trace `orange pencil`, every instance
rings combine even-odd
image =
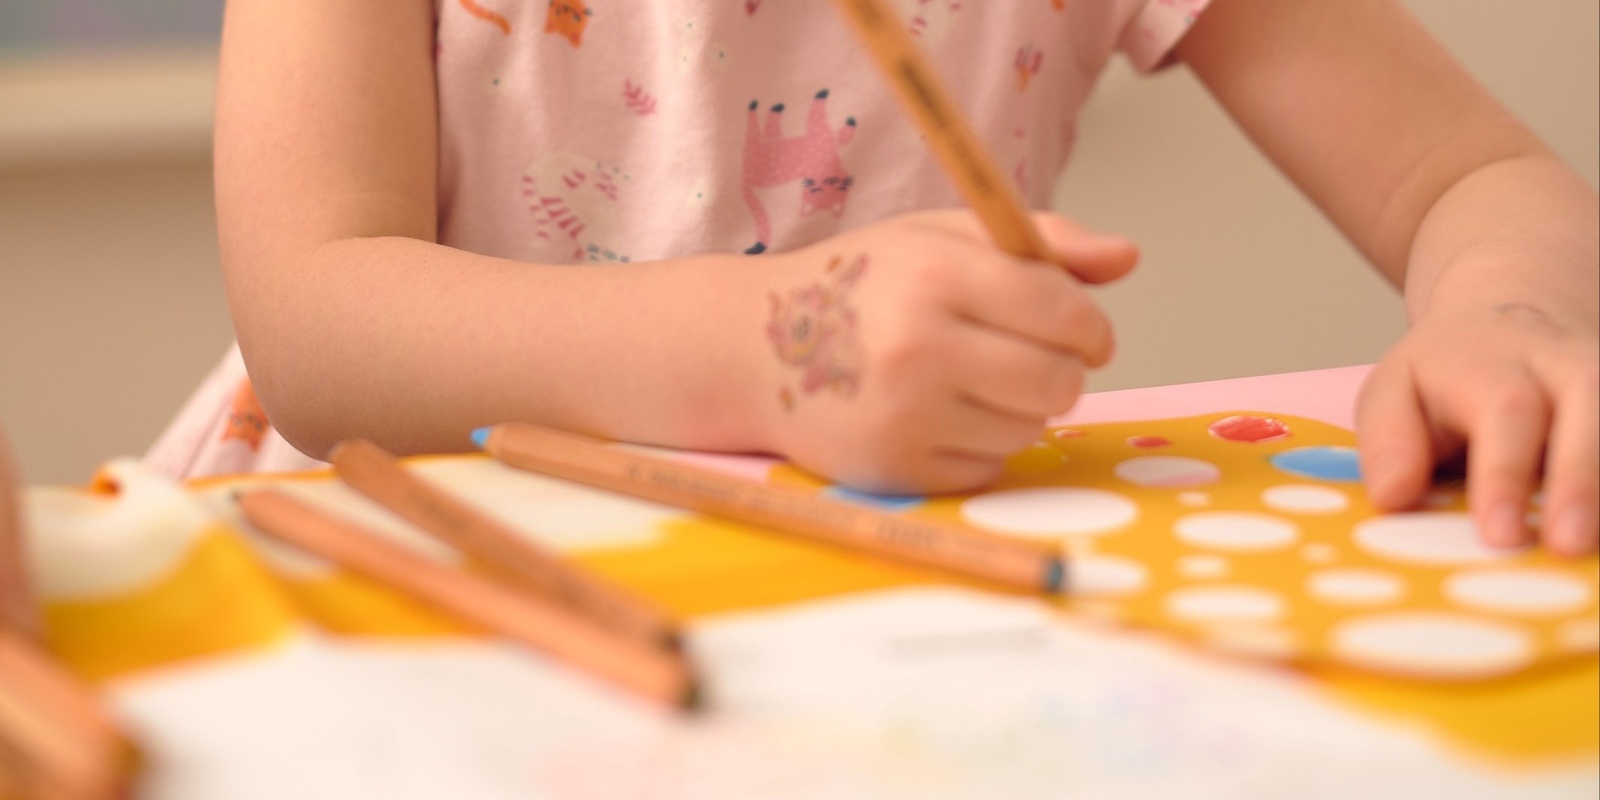
[[[695,684],[683,656],[617,636],[584,617],[478,577],[437,564],[374,535],[358,525],[336,517],[275,489],[256,489],[236,498],[246,518],[263,532],[451,612],[479,626],[521,642],[619,686],[656,701],[681,706],[692,706],[696,699]]]
[[[22,513],[18,492],[20,481],[14,466],[4,431],[0,429],[0,628],[8,627],[29,636],[37,636],[39,623],[38,612],[32,600],[25,564],[22,529]]]
[[[1063,580],[1061,555],[1035,543],[1009,539],[937,521],[908,518],[790,488],[759,483],[700,468],[611,447],[601,440],[526,423],[509,423],[474,431],[474,442],[509,465],[592,486],[795,533],[862,550],[1004,583],[1033,591],[1057,591]]]
[[[105,800],[125,796],[137,763],[137,753],[102,710],[93,694],[17,632],[0,629],[0,797],[37,798],[55,800]]]
[[[100,800],[120,795],[132,774],[135,763],[134,751],[102,709],[94,695],[39,649],[40,617],[30,591],[24,561],[22,511],[18,493],[19,483],[4,434],[0,429],[0,797]]]
[[[549,598],[619,634],[654,646],[678,649],[678,636],[672,623],[654,607],[622,589],[604,583],[443,490],[409,472],[397,458],[370,441],[354,440],[341,443],[333,450],[329,459],[344,482],[402,517],[475,559],[506,585]]]
[[[939,80],[887,0],[838,0],[839,5],[929,142],[968,205],[977,213],[999,248],[1015,256],[1038,260],[1052,260],[1047,246],[1032,223],[1025,203],[1009,177],[997,166]]]

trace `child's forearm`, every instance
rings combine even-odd
[[[360,435],[405,453],[467,449],[472,427],[517,418],[640,441],[714,449],[770,448],[763,414],[770,408],[771,381],[763,378],[765,292],[759,283],[778,267],[733,256],[713,256],[649,264],[571,267],[532,265],[485,257],[411,238],[344,238],[321,247],[290,268],[269,271],[295,278],[256,285],[245,274],[233,273],[229,285],[242,348],[256,388],[274,425],[291,443],[317,457],[341,439]]]
[[[1413,322],[1425,313],[1475,306],[1499,307],[1526,306],[1568,325],[1577,325],[1592,334],[1600,327],[1600,195],[1569,168],[1551,155],[1541,153],[1494,162],[1460,178],[1433,204],[1417,229],[1405,275],[1405,293],[1408,312]]]

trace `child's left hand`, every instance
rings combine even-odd
[[[1250,136],[1397,287],[1403,287],[1413,327],[1370,375],[1356,411],[1364,480],[1373,502],[1392,511],[1422,502],[1435,464],[1466,454],[1469,502],[1485,542],[1512,547],[1532,539],[1526,511],[1543,474],[1540,538],[1555,552],[1577,554],[1594,550],[1600,534],[1600,385],[1600,196],[1468,74],[1395,0],[1213,0],[1176,49],[1180,57]]]
[[[1526,512],[1531,494],[1539,507],[1539,536],[1552,551],[1575,556],[1596,549],[1600,478],[1600,344],[1591,321],[1559,317],[1560,301],[1543,307],[1517,302],[1485,301],[1468,307],[1435,308],[1427,312],[1376,367],[1363,389],[1357,410],[1363,472],[1370,497],[1379,506],[1393,511],[1416,505],[1428,489],[1434,464],[1466,454],[1470,507],[1486,542],[1496,546],[1519,546],[1533,538]],[[1538,488],[1543,466],[1543,495],[1532,495]]]

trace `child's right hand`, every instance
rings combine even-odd
[[[995,249],[974,214],[949,210],[896,217],[781,256],[772,289],[767,328],[775,385],[773,428],[778,450],[797,464],[863,490],[886,492],[932,492],[973,488],[998,477],[1006,457],[1036,441],[1046,419],[1069,409],[1081,392],[1086,368],[1106,364],[1113,349],[1112,327],[1081,284],[1109,282],[1127,273],[1139,258],[1129,241],[1090,232],[1059,216],[1040,213],[1034,219],[1059,263],[1020,260]]]

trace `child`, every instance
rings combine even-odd
[[[217,196],[222,252],[239,341],[151,457],[184,473],[305,466],[340,439],[365,436],[401,453],[464,450],[471,428],[514,418],[669,447],[773,452],[846,483],[881,491],[940,491],[980,486],[1079,394],[1085,372],[1110,358],[1111,327],[1081,285],[1118,279],[1138,258],[1133,244],[1040,212],[1035,220],[1056,255],[1050,265],[1011,258],[989,245],[836,9],[823,0],[393,0],[329,4],[310,0],[232,0],[224,26],[216,137]],[[898,0],[906,22],[1033,204],[1042,207],[1071,143],[1076,113],[1114,50],[1145,70],[1185,62],[1254,139],[1405,294],[1413,328],[1372,373],[1358,404],[1363,470],[1374,502],[1395,510],[1419,501],[1435,464],[1469,449],[1471,504],[1487,542],[1506,546],[1530,538],[1523,511],[1543,472],[1543,539],[1555,551],[1580,554],[1596,546],[1600,440],[1597,195],[1466,75],[1392,0],[1015,0],[986,3]]]

